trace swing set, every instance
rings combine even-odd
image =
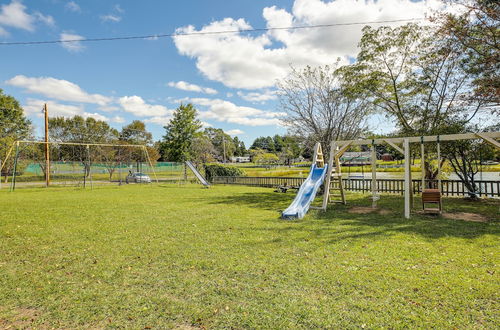
[[[389,138],[368,139],[337,141],[332,141],[328,171],[326,179],[326,187],[330,187],[330,182],[341,174],[341,169],[339,159],[351,146],[371,145],[371,175],[372,207],[375,208],[380,197],[377,189],[376,166],[376,145],[382,144],[386,144],[393,148],[397,151],[404,155],[404,214],[405,218],[410,218],[413,201],[413,191],[411,173],[410,143],[420,143],[421,163],[422,178],[421,179],[422,205],[424,212],[442,212],[442,202],[441,193],[442,189],[441,178],[441,154],[440,143],[448,141],[452,141],[480,139],[493,146],[500,149],[500,143],[495,139],[500,139],[500,132],[482,132],[480,133],[472,133],[411,137]],[[425,143],[436,143],[438,167],[437,180],[437,187],[432,186],[426,187],[425,168]],[[329,189],[325,189],[325,193],[323,199],[322,209],[326,210],[329,203],[331,203]],[[435,207],[429,207],[430,204]]]

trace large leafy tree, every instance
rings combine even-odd
[[[0,138],[4,138],[8,137],[16,139],[25,138],[30,134],[31,128],[31,121],[26,118],[24,114],[23,110],[19,103],[14,97],[7,95],[3,93],[2,89],[0,89]]]
[[[168,125],[164,127],[166,131],[166,134],[163,138],[161,149],[163,156],[165,160],[181,162],[193,159],[193,150],[192,146],[195,138],[199,136],[202,125],[200,121],[196,118],[197,114],[197,111],[192,104],[183,105],[181,104],[176,110]]]
[[[9,157],[9,159],[5,160],[8,152],[10,148],[16,140],[26,139],[30,134],[32,129],[30,120],[25,117],[24,112],[18,101],[14,97],[4,94],[0,88],[0,159],[5,163],[1,174],[5,176],[5,181],[13,168],[13,157]]]
[[[235,154],[238,146],[234,142],[234,141],[231,137],[221,129],[209,127],[204,130],[204,134],[208,137],[216,151],[215,157],[221,159],[227,159]]]
[[[247,150],[243,141],[239,140],[239,139],[236,135],[233,139],[233,142],[236,148],[234,154],[236,156],[244,156],[247,154]]]
[[[154,162],[160,158],[159,150],[154,146],[152,133],[147,131],[145,123],[139,120],[135,120],[123,127],[119,135],[120,142],[123,144],[144,145],[151,161]],[[125,153],[119,153],[120,158],[122,158],[126,161],[132,160],[138,162],[144,162],[148,161],[143,149],[133,148],[126,148]]]
[[[145,145],[149,145],[153,143],[153,138],[151,133],[147,130],[144,122],[138,120],[134,120],[129,124],[123,127],[120,133],[120,140],[132,144]]]
[[[363,35],[359,44],[360,50],[356,63],[342,68],[338,71],[348,83],[352,91],[366,93],[373,109],[381,111],[389,117],[394,118],[402,134],[411,135],[423,135],[436,134],[452,120],[471,121],[488,103],[484,100],[475,98],[470,95],[472,80],[470,76],[461,65],[463,54],[446,41],[433,38],[433,30],[428,27],[420,27],[414,23],[395,28],[387,27],[373,28],[368,26],[363,29]]]
[[[465,127],[480,114],[488,111],[488,100],[473,96],[473,79],[462,64],[465,56],[461,51],[446,39],[436,39],[432,28],[419,26],[414,23],[395,28],[387,27],[374,28],[365,26],[359,46],[360,50],[356,63],[342,68],[338,71],[348,83],[352,91],[366,94],[374,110],[378,110],[396,121],[400,135],[426,135],[443,134],[450,125],[461,125]],[[433,179],[436,172],[428,155],[425,161],[427,179]]]
[[[49,134],[52,142],[58,142],[89,143],[95,144],[110,143],[116,143],[119,135],[118,131],[110,127],[105,121],[97,120],[91,117],[85,118],[79,116],[75,116],[70,118],[62,117],[49,118]],[[113,155],[107,155],[107,153],[114,152],[113,149],[94,146],[78,145],[64,145],[62,144],[56,147],[52,145],[53,152],[57,152],[62,160],[79,161],[84,165],[86,177],[90,174],[90,169],[93,163],[105,159],[111,159]]]
[[[473,82],[475,97],[485,99],[495,104],[500,104],[500,2],[496,0],[454,0],[453,3],[461,9],[460,14],[446,13],[439,13],[434,18],[440,25],[439,31],[442,37],[446,38],[451,42],[466,55],[462,64],[467,72],[473,77]]]

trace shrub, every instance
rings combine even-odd
[[[242,170],[236,167],[226,166],[218,164],[211,164],[209,165],[204,165],[206,179],[211,182],[212,182],[214,177],[219,176],[243,176],[244,174]]]

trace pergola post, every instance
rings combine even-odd
[[[410,219],[411,191],[411,171],[410,148],[409,138],[404,138],[403,142],[404,152],[404,158],[405,162],[404,167],[405,170],[404,175],[405,180],[404,183],[404,214],[405,218]]]
[[[423,139],[422,138],[421,147],[421,192],[422,194],[425,188],[425,173],[426,175],[425,166],[425,149],[423,141]]]
[[[378,198],[377,193],[377,189],[376,168],[376,159],[377,161],[375,143],[373,143],[371,147],[371,160],[372,178],[371,182],[372,198],[372,208],[376,208],[377,206],[377,200]]]

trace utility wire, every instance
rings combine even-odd
[[[266,31],[289,30],[309,29],[318,28],[323,28],[341,26],[346,26],[391,23],[402,22],[419,21],[427,19],[425,18],[409,18],[407,19],[400,19],[376,21],[359,22],[339,23],[326,24],[302,26],[276,27],[233,30],[212,31],[202,32],[194,32],[159,34],[136,36],[109,37],[97,38],[85,38],[77,39],[57,40],[14,42],[0,42],[0,46],[25,45],[55,44],[77,42],[89,42],[112,41],[123,40],[146,39],[153,39],[170,37],[187,36],[214,35],[249,32],[262,32]]]

